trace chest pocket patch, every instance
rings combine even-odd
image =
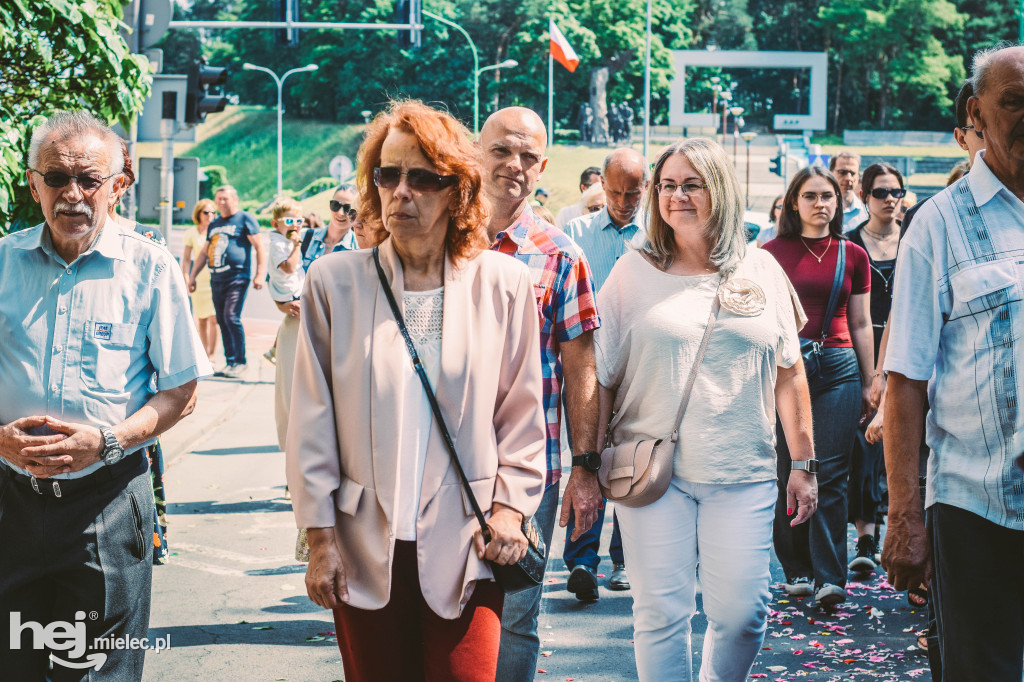
[[[126,385],[126,375],[131,363],[133,346],[139,325],[107,322],[91,320],[85,323],[85,330],[82,346],[81,378],[83,386],[92,391],[103,393],[123,393]]]
[[[1004,345],[1017,337],[1014,318],[1020,314],[1021,296],[1020,276],[1015,261],[1008,260],[980,264],[969,267],[950,277],[950,285],[954,300],[949,323],[958,325],[960,333],[972,338],[974,347],[992,347]]]

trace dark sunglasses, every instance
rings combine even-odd
[[[876,199],[883,200],[888,196],[898,199],[903,198],[906,194],[906,189],[902,188],[892,188],[890,189],[878,187],[871,190],[870,195]]]
[[[29,168],[28,170],[42,176],[44,183],[51,188],[61,188],[65,187],[74,179],[83,191],[91,191],[97,189],[104,181],[121,173],[114,173],[104,177],[100,177],[92,175],[73,175],[58,171],[52,171],[44,173],[34,169]]]
[[[219,211],[211,210],[204,210],[200,212],[203,215],[217,215]]]
[[[399,185],[401,176],[405,174],[410,189],[419,192],[436,192],[442,189],[456,184],[457,178],[451,175],[445,176],[423,169],[413,169],[403,172],[397,167],[376,167],[374,171],[374,182],[376,186],[386,189],[394,189]]]
[[[336,200],[331,200],[329,203],[331,212],[335,212],[342,211],[347,214],[352,210],[351,204],[346,203],[342,203]]]

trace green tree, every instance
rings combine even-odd
[[[150,79],[148,61],[130,53],[118,30],[124,3],[117,0],[13,0],[0,3],[0,233],[39,222],[42,217],[26,185],[25,172],[31,131],[48,115],[59,109],[87,109],[102,119],[119,122],[127,129],[149,91]]]

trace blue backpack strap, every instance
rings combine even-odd
[[[833,317],[837,307],[843,281],[845,275],[846,251],[847,240],[842,238],[839,240],[836,266],[833,283],[822,326],[822,340],[826,339],[829,333]]]

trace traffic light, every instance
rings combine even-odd
[[[211,85],[222,85],[227,81],[228,71],[227,67],[217,67],[206,65],[204,58],[195,61],[189,69],[187,76],[185,118],[185,122],[189,124],[201,123],[205,121],[206,114],[223,111],[228,101],[228,97],[221,95],[210,95],[207,91]]]
[[[770,171],[775,174],[781,177],[783,176],[782,163],[782,155],[778,154],[770,160]]]
[[[396,0],[395,11],[395,23],[422,25],[422,0]],[[417,49],[421,47],[421,30],[410,30],[398,30],[397,43],[400,49]]]
[[[299,21],[299,4],[298,0],[274,0],[275,6],[276,20],[281,22],[290,21]],[[275,31],[275,40],[278,45],[292,47],[298,46],[299,42],[299,33],[298,29],[279,29]]]

